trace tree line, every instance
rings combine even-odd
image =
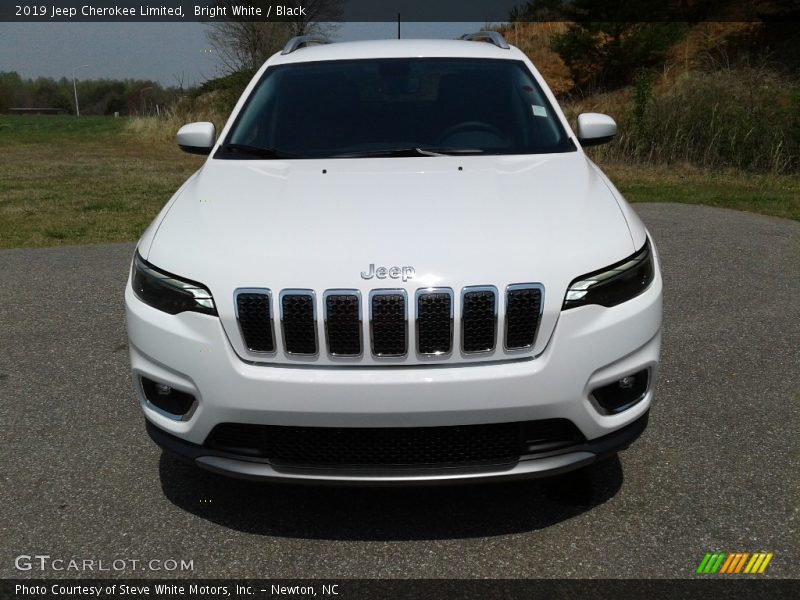
[[[76,82],[80,112],[89,115],[147,115],[156,114],[166,106],[170,105],[181,95],[189,91],[176,87],[166,87],[157,82],[133,79],[116,80],[112,79],[85,79]],[[65,77],[58,79],[41,77],[35,78],[23,78],[16,72],[0,72],[0,113],[5,113],[14,108],[45,109],[57,109],[71,114],[75,114],[75,103],[73,81]]]
[[[665,0],[640,0],[636,2],[621,2],[617,0],[529,0],[513,9],[509,17],[510,23],[546,21],[570,22],[569,29],[552,40],[551,47],[559,55],[571,72],[578,93],[587,94],[618,89],[633,84],[644,75],[663,69],[671,48],[699,23],[716,23],[722,26],[748,23],[737,35],[727,35],[724,48],[715,48],[726,67],[759,61],[786,78],[795,81],[800,70],[800,31],[797,26],[800,15],[800,3],[796,0],[772,0],[762,3],[739,0],[694,0],[687,2],[673,2]]]

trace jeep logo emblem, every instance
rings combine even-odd
[[[386,279],[387,277],[393,279],[400,279],[404,282],[406,282],[415,276],[415,269],[410,266],[375,267],[375,264],[370,264],[368,270],[361,272],[361,277],[366,280],[376,277],[379,279]]]

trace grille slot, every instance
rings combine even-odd
[[[533,346],[540,321],[543,303],[542,299],[542,286],[537,284],[515,284],[506,289],[506,304],[505,347],[510,350],[515,350],[529,348]]]
[[[333,356],[360,356],[362,352],[362,345],[361,334],[362,330],[360,293],[356,290],[327,290],[324,295],[324,302],[326,334],[329,354]]]
[[[497,289],[486,285],[485,287],[468,287],[462,290],[462,348],[464,353],[473,353],[490,352],[494,350],[496,341],[497,307]]]
[[[417,314],[416,319],[417,353],[425,355],[437,355],[450,354],[452,347],[453,306],[453,292],[448,288],[434,288],[425,290],[419,290],[416,295]]]
[[[252,352],[258,352],[271,353],[275,351],[273,319],[271,312],[271,294],[269,290],[263,289],[248,289],[236,291],[236,310],[238,322],[247,348]]]
[[[405,290],[373,290],[370,294],[370,324],[373,354],[379,357],[393,357],[404,356],[407,352],[407,317],[406,294]]]
[[[582,443],[585,439],[573,424],[564,418],[525,422],[432,427],[388,428],[339,428],[251,425],[228,423],[218,425],[208,437],[205,446],[225,452],[265,458],[277,466],[330,468],[423,468],[496,464],[513,464],[523,455],[549,452]]]
[[[281,307],[281,318],[285,350],[287,354],[306,355],[317,355],[317,335],[315,297],[314,291],[308,290],[283,290],[280,295]]]

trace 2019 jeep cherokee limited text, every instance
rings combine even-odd
[[[182,149],[210,156],[176,193],[139,240],[125,295],[133,377],[150,436],[165,449],[210,470],[239,477],[379,482],[509,478],[555,473],[581,467],[628,446],[645,428],[658,367],[662,310],[662,285],[656,248],[642,222],[581,147],[610,140],[617,128],[608,116],[584,113],[574,134],[547,85],[527,57],[496,34],[480,33],[455,41],[401,40],[328,44],[319,39],[295,38],[261,68],[245,91],[218,139],[211,123],[189,124],[177,134]]]

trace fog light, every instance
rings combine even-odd
[[[646,369],[623,377],[615,382],[597,388],[592,391],[591,396],[599,410],[605,414],[617,414],[632,407],[644,398],[648,389],[649,379],[649,370]]]
[[[151,405],[173,418],[180,418],[187,414],[191,409],[195,402],[195,396],[173,388],[166,384],[154,381],[145,377],[141,377],[141,383],[142,391],[145,397]]]

